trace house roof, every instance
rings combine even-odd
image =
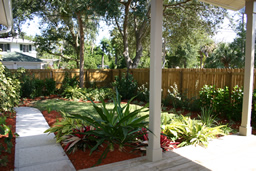
[[[0,38],[0,43],[13,43],[11,42],[15,43],[28,44],[33,44],[35,43],[29,40],[17,38],[10,37],[8,38]]]
[[[3,58],[2,61],[7,61],[5,62],[9,61],[8,62],[10,61],[21,62],[38,62],[43,63],[43,61],[37,58],[35,58],[25,54],[17,52],[9,52],[11,53],[2,54]]]
[[[222,7],[228,9],[237,11],[238,10],[244,7],[245,5],[245,0],[198,0],[200,1],[214,5]]]
[[[7,33],[11,31],[13,22],[12,9],[12,7],[11,0],[0,0],[0,24],[1,24],[7,27],[7,29],[3,30],[0,31],[0,34]]]

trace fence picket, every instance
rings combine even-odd
[[[162,87],[163,91],[162,94],[164,98],[168,93],[168,89],[176,83],[180,92],[186,93],[189,98],[198,96],[199,92],[204,85],[214,85],[218,88],[224,88],[224,86],[229,86],[230,89],[237,85],[242,88],[244,80],[244,69],[175,69],[171,68],[167,69],[162,69]],[[86,87],[89,87],[92,82],[98,87],[110,87],[116,76],[120,77],[124,72],[126,75],[126,69],[89,69],[84,71],[85,75],[84,78]],[[28,76],[33,76],[38,79],[42,80],[48,78],[53,78],[56,82],[56,88],[60,88],[64,79],[66,71],[68,72],[70,77],[72,78],[79,75],[79,69],[73,69],[69,70],[65,69],[48,69],[44,70],[40,69],[30,69],[25,71]],[[139,86],[146,83],[149,83],[149,68],[144,69],[130,69],[129,72],[133,74],[134,77],[137,81]],[[256,82],[255,69],[254,74],[254,83]],[[12,70],[13,73],[17,70]]]

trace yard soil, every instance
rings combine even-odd
[[[13,146],[11,150],[11,153],[4,152],[1,154],[1,158],[3,156],[7,156],[8,162],[6,166],[0,166],[0,171],[12,171],[14,170],[15,148],[15,136],[13,135],[14,136],[11,141],[12,141]],[[16,125],[16,114],[14,113],[10,114],[10,113],[4,115],[7,116],[11,115],[11,117],[7,117],[5,124],[12,127],[11,128],[12,133],[15,133]],[[4,141],[4,137],[1,137],[0,135],[0,144],[4,144],[5,148],[6,147]]]

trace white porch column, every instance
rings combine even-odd
[[[244,90],[243,101],[242,120],[241,125],[239,128],[239,134],[247,136],[251,135],[252,131],[251,124],[250,126],[251,118],[252,97],[253,89],[254,68],[254,62],[255,42],[255,32],[254,28],[255,22],[254,12],[255,4],[254,0],[247,0],[249,1],[245,1],[245,5],[246,9],[245,13],[247,14],[247,21],[246,42],[245,62],[244,79]]]
[[[162,33],[163,11],[163,0],[152,0],[151,3],[151,45],[150,68],[150,109],[149,124],[149,128],[154,134],[149,133],[149,145],[147,149],[147,159],[150,161],[156,161],[162,159],[162,150],[160,146],[160,135],[161,131],[160,127],[161,121],[161,95],[162,73],[162,37]]]

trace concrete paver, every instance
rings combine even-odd
[[[44,133],[45,130],[49,128],[49,127],[41,112],[37,109],[29,107],[19,107],[15,109],[17,113],[16,118],[16,132],[21,136],[16,138],[15,153],[15,171],[74,171],[75,169],[74,167],[60,145],[61,144],[57,144],[53,134],[48,135]]]

